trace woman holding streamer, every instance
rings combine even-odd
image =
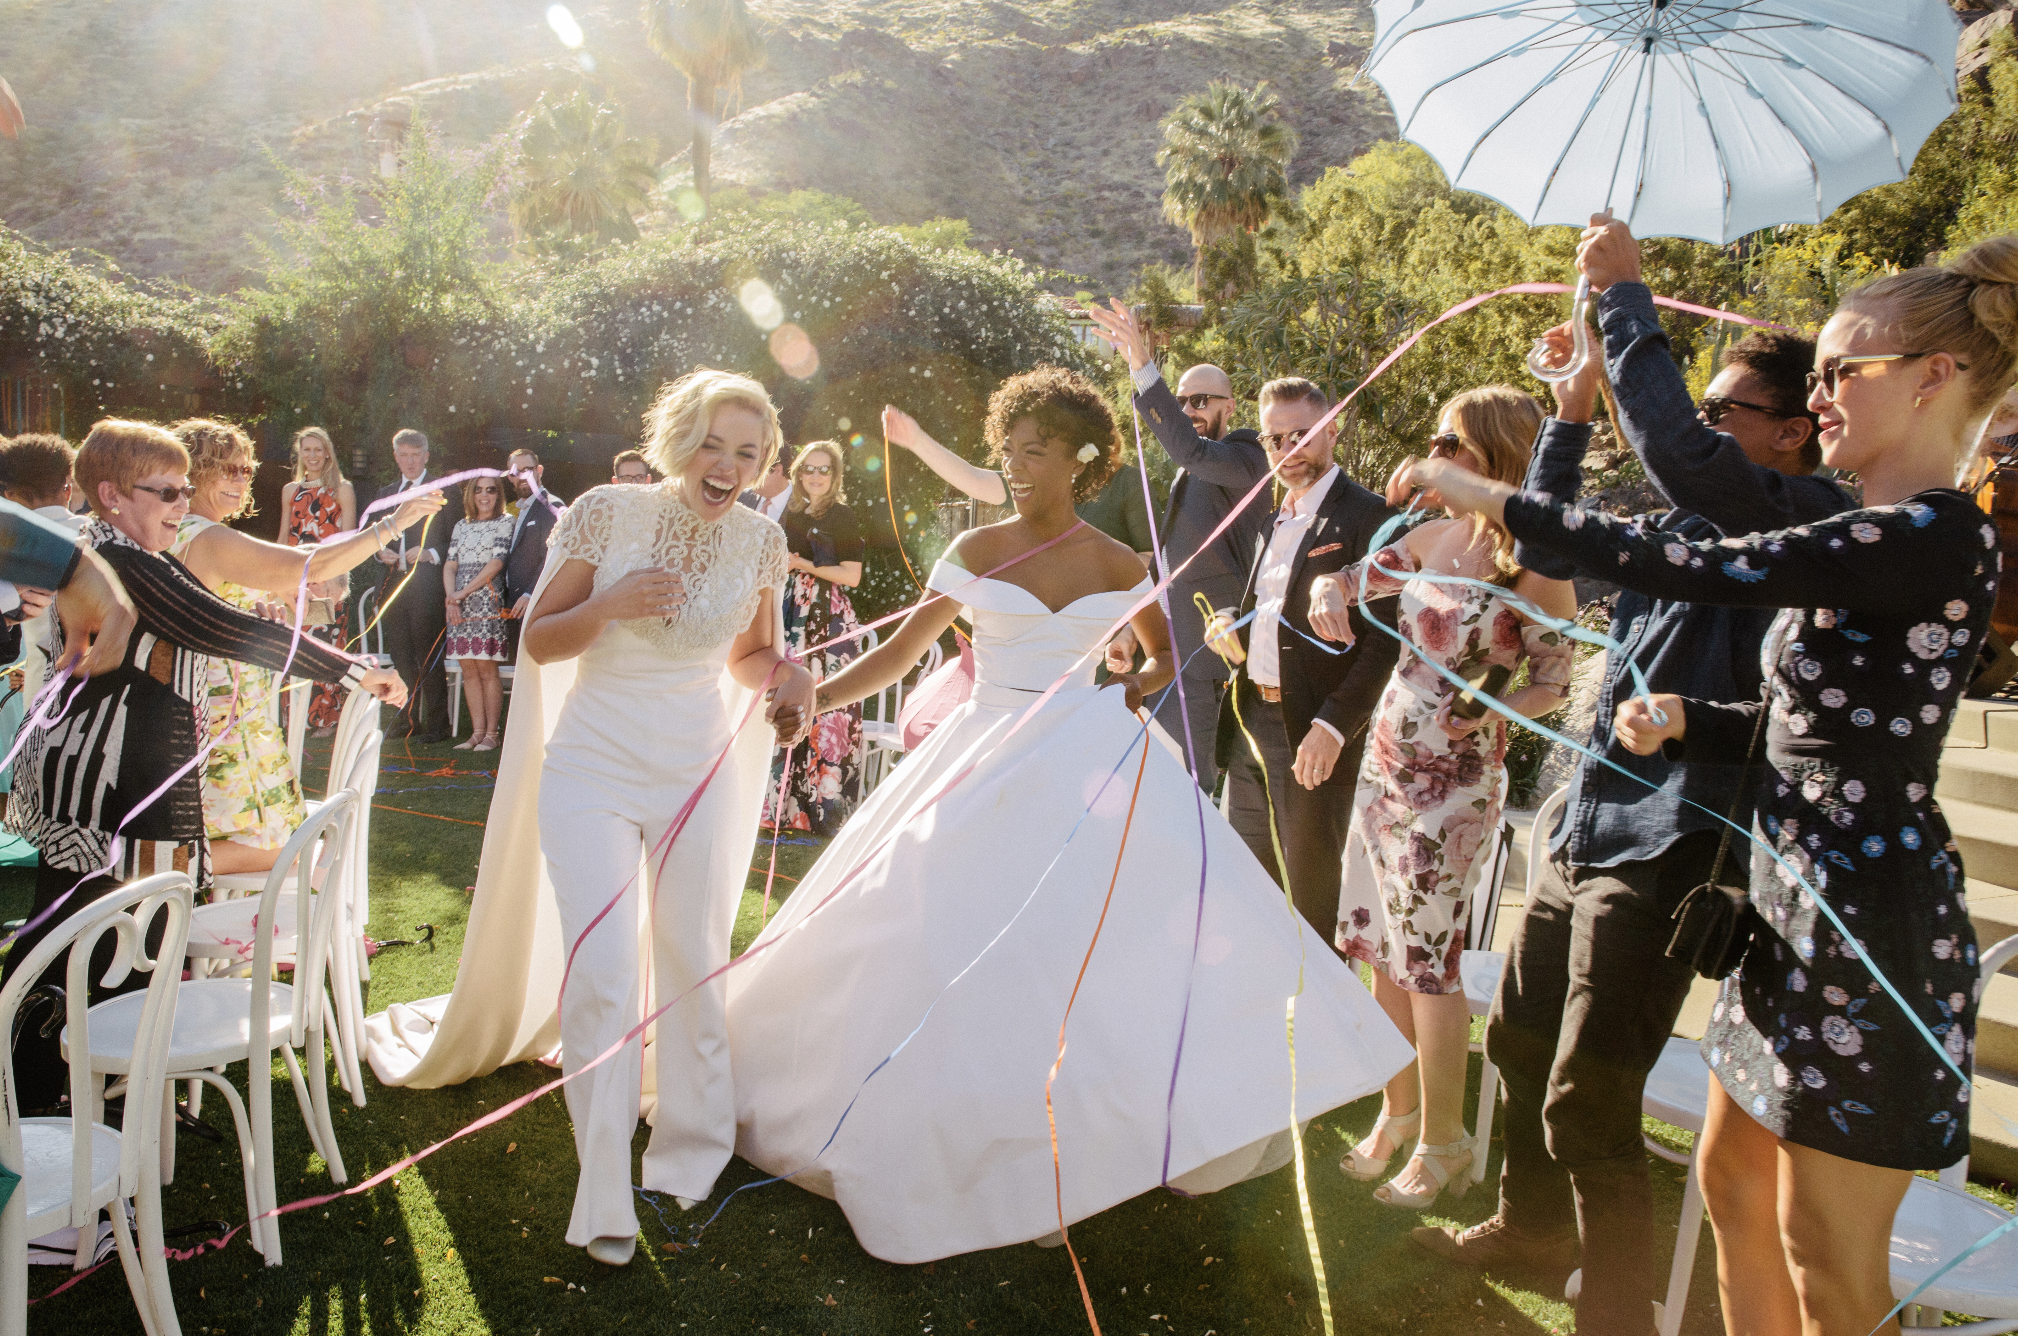
[[[293,480],[283,486],[280,503],[283,515],[279,542],[288,547],[312,546],[355,527],[358,508],[354,486],[344,478],[331,438],[321,426],[308,426],[297,432],[292,443]],[[333,617],[329,624],[313,627],[308,634],[340,648],[347,643],[350,583],[346,577],[313,584],[310,595],[331,601]],[[307,723],[316,738],[333,737],[342,702],[335,689],[318,686],[311,693]]]
[[[404,502],[399,516],[308,552],[257,539],[230,527],[229,521],[252,513],[251,483],[257,464],[251,439],[236,425],[208,419],[189,419],[171,428],[189,453],[192,499],[169,550],[211,593],[248,613],[278,603],[291,621],[305,571],[311,586],[336,578],[372,557],[397,533],[397,524],[414,522],[440,508],[438,495]],[[306,813],[285,738],[266,711],[276,684],[269,669],[212,657],[204,666],[207,688],[205,741],[215,742],[204,767],[202,795],[213,873],[266,872]]]
[[[394,672],[370,668],[281,624],[245,612],[211,593],[184,563],[168,554],[188,509],[190,457],[177,437],[157,426],[108,418],[95,424],[76,456],[76,479],[95,515],[82,537],[119,576],[138,617],[121,665],[63,693],[66,707],[55,723],[33,731],[16,761],[13,822],[42,855],[29,929],[15,942],[10,962],[24,960],[58,914],[72,912],[125,881],[170,870],[190,872],[201,889],[211,873],[202,786],[195,769],[211,699],[210,663],[243,664],[321,682],[339,682],[399,705],[406,691]],[[16,1051],[17,1092],[23,1108],[52,1105],[61,1089],[63,1067],[55,1036],[24,1031]],[[59,662],[66,628],[59,621],[54,639]],[[298,574],[301,562],[290,553],[287,562]]]
[[[1384,1204],[1409,1209],[1425,1208],[1450,1184],[1460,1198],[1472,1180],[1467,1170],[1480,1150],[1464,1132],[1462,1116],[1470,1018],[1458,968],[1467,940],[1468,903],[1483,852],[1497,829],[1506,791],[1507,719],[1460,697],[1440,667],[1477,684],[1528,718],[1546,714],[1563,704],[1573,664],[1571,642],[1529,615],[1535,607],[1558,619],[1576,615],[1571,584],[1524,570],[1513,560],[1513,541],[1502,524],[1453,516],[1419,526],[1354,567],[1315,579],[1311,594],[1311,625],[1326,640],[1352,642],[1348,608],[1361,600],[1401,595],[1398,627],[1411,651],[1399,661],[1373,717],[1347,839],[1336,942],[1341,952],[1372,965],[1375,997],[1418,1051],[1418,1063],[1390,1082],[1376,1127],[1339,1165],[1349,1177],[1371,1182],[1407,1143],[1418,1143],[1402,1171],[1373,1193]],[[1504,482],[1522,480],[1545,413],[1529,394],[1504,385],[1459,393],[1444,406],[1429,455],[1455,470]],[[1479,583],[1455,585],[1422,578],[1423,573],[1461,575]],[[1527,685],[1512,686],[1521,664],[1528,665]]]
[[[791,491],[782,522],[788,544],[790,575],[783,596],[784,625],[791,654],[819,679],[837,672],[859,653],[858,622],[847,590],[861,584],[864,546],[857,519],[846,502],[843,480],[844,457],[838,442],[822,440],[804,446],[793,461]],[[862,758],[861,707],[857,704],[819,716],[804,742],[778,757],[766,799],[766,824],[829,836],[845,819],[859,790]]]
[[[1868,508],[1778,532],[1705,544],[1574,508],[1429,461],[1410,474],[1457,510],[1502,521],[1515,536],[1651,596],[1783,609],[1766,643],[1767,698],[1749,946],[1737,973],[1725,980],[1702,1045],[1714,1079],[1698,1162],[1717,1243],[1723,1312],[1759,1331],[1872,1332],[1893,1307],[1886,1263],[1891,1222],[1913,1171],[1941,1168],[1966,1153],[1978,978],[1960,858],[1933,794],[1942,743],[1995,602],[1997,533],[1955,485],[1987,416],[2018,370],[2018,235],[1982,241],[1949,263],[1879,278],[1851,292],[1820,333],[1810,395],[1826,463],[1859,476]],[[1743,759],[1763,705],[1656,696],[1619,707],[1616,734],[1636,754],[1663,748],[1689,759]]]
[[[1121,447],[1100,391],[1071,371],[1043,368],[1007,380],[990,399],[985,431],[1018,514],[962,534],[930,574],[928,596],[884,643],[820,685],[817,709],[841,708],[907,673],[965,605],[972,613],[977,678],[972,693],[858,810],[728,978],[739,1154],[840,1203],[863,1247],[882,1259],[907,1263],[1038,1239],[1166,1181],[1192,1193],[1214,1190],[1284,1165],[1293,1151],[1291,1118],[1306,1119],[1380,1087],[1411,1054],[1335,953],[1301,934],[1299,916],[1139,714],[1140,697],[1171,680],[1166,623],[1135,553],[1077,519],[1073,505],[1113,475]],[[1142,669],[1093,685],[1098,651],[1122,624],[1133,627],[1148,656]],[[1294,1049],[1285,1034],[1285,1006],[1294,1005]]]
[[[753,787],[718,774],[739,732],[761,741],[733,690],[772,692],[766,717],[788,746],[811,718],[813,678],[784,657],[778,600],[787,575],[787,546],[780,528],[736,500],[767,468],[780,440],[776,413],[762,384],[741,375],[703,369],[663,388],[647,416],[646,456],[666,481],[652,486],[597,486],[570,507],[551,535],[545,571],[527,615],[521,646],[533,664],[580,663],[539,761],[538,830],[567,951],[558,1000],[563,1067],[570,1075],[601,1063],[566,1088],[581,1168],[567,1240],[607,1264],[624,1265],[633,1256],[638,1228],[632,1195],[631,1145],[641,1103],[641,1023],[647,998],[671,1007],[656,1024],[654,1073],[658,1100],[642,1183],[690,1205],[708,1196],[732,1152],[736,1116],[720,982],[760,809]],[[539,743],[507,743],[505,770],[524,767]],[[640,924],[649,916],[653,953],[648,973],[639,968]],[[761,783],[768,752],[739,768]]]

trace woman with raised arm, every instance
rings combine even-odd
[[[793,743],[811,717],[813,679],[785,658],[778,599],[787,574],[787,545],[781,529],[736,500],[767,468],[781,438],[774,407],[761,384],[744,376],[702,369],[664,387],[649,413],[645,454],[666,481],[651,486],[597,486],[569,508],[549,539],[547,565],[525,620],[523,655],[541,666],[580,660],[541,757],[536,821],[566,950],[559,1005],[563,1069],[571,1074],[602,1057],[640,1024],[647,996],[672,1006],[655,1026],[656,1111],[641,1174],[644,1188],[672,1193],[685,1207],[708,1196],[732,1152],[736,1118],[720,979],[703,983],[729,963],[730,937],[760,813],[755,786],[716,772],[737,736]],[[581,1170],[566,1239],[609,1265],[627,1264],[637,1241],[631,1151],[641,1100],[641,1035],[566,1089]],[[759,730],[740,698],[767,689],[773,698]],[[650,916],[650,989],[639,959],[641,920]],[[506,768],[525,765],[530,749],[507,745]],[[762,750],[751,777],[761,783],[769,750]]]
[[[305,569],[311,587],[340,576],[378,553],[398,533],[397,523],[387,521],[309,552],[260,540],[230,527],[228,521],[252,513],[251,481],[258,465],[250,438],[236,425],[208,419],[189,419],[171,429],[189,454],[193,497],[169,550],[209,591],[246,612],[264,605],[284,607],[291,618]],[[217,740],[203,767],[203,801],[214,873],[266,872],[306,813],[285,737],[266,714],[275,679],[265,668],[213,657],[204,668],[208,684],[206,740]],[[407,524],[440,508],[440,496],[431,494],[405,503],[393,520]]]
[[[95,424],[76,456],[75,476],[95,515],[81,537],[118,576],[138,618],[119,665],[85,682],[54,725],[33,731],[15,763],[12,823],[41,853],[32,918],[61,903],[55,914],[69,914],[125,881],[167,871],[188,871],[200,890],[211,882],[211,849],[203,783],[193,766],[214,714],[212,665],[244,666],[362,689],[397,706],[407,695],[397,675],[362,663],[240,608],[211,592],[185,564],[170,554],[196,488],[189,485],[190,455],[176,436],[157,426],[108,418]],[[60,1091],[63,1068],[55,1037],[23,1032],[16,1050],[17,1093],[24,1109],[50,1104]],[[60,663],[73,628],[59,599],[54,651]],[[24,960],[48,923],[18,938],[9,961]]]
[[[1818,414],[1825,463],[1859,475],[1867,508],[1778,532],[1694,544],[1644,524],[1575,509],[1432,461],[1412,469],[1411,480],[1606,578],[1655,597],[1783,609],[1765,643],[1766,701],[1713,702],[1662,695],[1621,705],[1615,731],[1631,751],[1740,762],[1765,711],[1757,822],[1776,857],[1752,855],[1750,947],[1719,995],[1702,1046],[1713,1079],[1698,1165],[1719,1251],[1719,1286],[1730,1331],[1871,1333],[1892,1307],[1887,1261],[1891,1222],[1914,1171],[1944,1168],[1968,1151],[1970,1094],[1956,1075],[1971,1068],[1979,982],[1960,857],[1934,795],[1942,744],[1996,599],[1997,531],[1956,486],[1987,416],[2018,370],[2018,235],[1982,241],[1948,263],[1875,279],[1850,293],[1819,335],[1808,407]],[[1584,235],[1584,269],[1601,288],[1612,231],[1596,226]],[[1882,971],[1913,1016],[1876,979]],[[1819,895],[1854,936],[1824,915]]]
[[[1478,684],[1528,718],[1548,713],[1563,704],[1573,663],[1571,641],[1533,619],[1509,594],[1559,619],[1575,617],[1575,593],[1569,583],[1528,572],[1514,561],[1512,539],[1502,525],[1454,516],[1420,525],[1358,565],[1313,580],[1309,619],[1321,637],[1351,643],[1350,606],[1361,599],[1400,596],[1399,628],[1414,648],[1399,661],[1375,713],[1352,807],[1336,938],[1340,950],[1373,966],[1374,996],[1418,1049],[1418,1063],[1389,1084],[1377,1125],[1340,1163],[1348,1177],[1371,1182],[1411,1140],[1418,1144],[1399,1174],[1373,1191],[1378,1202],[1406,1209],[1426,1208],[1452,1182],[1462,1196],[1474,1157],[1484,1153],[1464,1131],[1463,1108],[1471,1017],[1458,970],[1463,951],[1492,945],[1467,941],[1468,906],[1506,798],[1508,722],[1491,710],[1460,708],[1460,692],[1439,668]],[[1459,393],[1444,406],[1429,455],[1453,469],[1507,483],[1523,479],[1544,413],[1532,396],[1508,386],[1488,386]],[[1421,578],[1424,573],[1463,575],[1490,586],[1453,586]],[[1526,663],[1529,681],[1516,689],[1512,677]]]
[[[356,528],[358,507],[354,486],[345,479],[331,438],[321,426],[308,426],[297,432],[292,443],[293,479],[283,486],[281,498],[282,522],[278,541],[285,546],[317,545],[336,534],[346,533]],[[350,584],[347,574],[311,585],[310,595],[329,601],[332,617],[328,624],[313,626],[308,633],[341,649],[347,644]],[[341,700],[335,689],[317,685],[311,692],[307,725],[316,738],[332,737],[340,714]]]
[[[1334,954],[1299,938],[1301,919],[1139,713],[1141,696],[1171,679],[1166,626],[1135,553],[1077,519],[1073,504],[1112,476],[1121,444],[1100,391],[1069,371],[1043,367],[1005,382],[990,401],[986,430],[1017,516],[963,533],[930,574],[929,596],[884,643],[819,685],[819,710],[849,705],[906,674],[965,606],[973,615],[976,676],[971,699],[948,716],[857,811],[729,976],[729,1028],[742,1156],[840,1203],[863,1247],[882,1259],[907,1263],[1037,1239],[1168,1180],[1189,1193],[1213,1190],[1284,1165],[1291,1154],[1291,1067],[1284,1005],[1295,999],[1295,1118],[1302,1120],[1376,1089],[1410,1060],[1407,1046]],[[1093,684],[1100,645],[1125,620],[1148,654],[1142,669]],[[1068,1011],[1071,1047],[1048,1093],[1064,1168],[1060,1203],[1045,1104]]]

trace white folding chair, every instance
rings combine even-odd
[[[1461,953],[1460,974],[1471,1016],[1489,1015],[1507,960],[1506,952],[1492,950],[1504,880],[1511,859],[1514,833],[1510,822],[1503,820],[1494,840],[1491,855],[1472,896],[1467,939],[1480,945]],[[1481,1054],[1482,1067],[1474,1124],[1475,1149],[1471,1168],[1472,1182],[1484,1180],[1500,1082],[1497,1068],[1486,1055],[1483,1042],[1470,1044],[1471,1050]],[[1540,805],[1531,829],[1527,863],[1527,894],[1533,896],[1542,863],[1546,861],[1547,831],[1566,801],[1567,787],[1553,793]]]
[[[2011,1219],[2010,1213],[1967,1193],[1968,1155],[1941,1172],[1938,1182],[1915,1176],[1894,1219],[1890,1248],[1890,1275],[1894,1299],[1903,1299],[1951,1258]],[[1981,1336],[2018,1331],[2018,1229],[1942,1276],[1902,1314],[1902,1325]],[[2018,934],[2000,941],[1979,956],[1979,976],[1986,990],[1991,977],[2018,958]],[[1970,1314],[1982,1320],[1943,1327],[1946,1312]]]
[[[451,658],[445,661],[448,680],[448,699],[449,731],[452,736],[459,731],[460,727],[463,687],[463,675],[459,660]],[[498,666],[503,695],[510,696],[515,673],[513,664],[505,663]]]
[[[345,701],[332,740],[331,760],[324,791],[336,789],[352,768],[366,732],[377,724],[378,700],[365,691],[351,691]],[[216,874],[212,879],[212,900],[255,894],[264,889],[268,874],[264,872]],[[296,770],[297,784],[302,788],[306,807],[311,814],[320,800],[307,798],[297,758]],[[297,716],[305,718],[305,708],[297,711]]]
[[[11,1035],[22,1004],[48,966],[68,952],[61,1007],[66,1021],[60,1040],[67,1058],[71,1046],[88,1051],[103,1007],[88,1007],[91,955],[110,933],[114,959],[100,981],[115,986],[137,969],[150,973],[147,990],[130,994],[133,1044],[123,1076],[125,1104],[119,1131],[103,1125],[103,1077],[85,1062],[71,1065],[71,1117],[20,1118],[11,1063],[0,1068],[5,1091],[0,1163],[21,1177],[0,1216],[0,1335],[21,1336],[27,1331],[27,1253],[30,1239],[68,1227],[76,1232],[76,1271],[89,1269],[97,1250],[99,1212],[106,1210],[122,1267],[147,1336],[180,1336],[164,1256],[160,1208],[163,1129],[172,1137],[173,1105],[167,1090],[167,1056],[178,996],[193,889],[186,874],[168,873],[130,883],[70,914],[19,965],[0,994],[0,1035]],[[163,935],[150,957],[145,938],[158,921]],[[139,1238],[137,1249],[126,1219],[130,1201]]]
[[[252,1240],[272,1267],[283,1260],[277,1218],[258,1219],[278,1206],[274,1177],[270,1053],[280,1050],[315,1151],[324,1157],[334,1183],[348,1180],[329,1114],[324,1034],[331,1007],[323,994],[331,937],[344,903],[344,880],[357,799],[350,790],[339,790],[323,802],[289,841],[258,899],[207,906],[193,914],[222,914],[253,904],[249,977],[191,979],[181,987],[168,1054],[169,1078],[197,1080],[218,1089],[233,1113],[243,1162]],[[93,1007],[90,1064],[94,1072],[118,1073],[131,1064],[141,1017],[136,994]],[[250,1113],[223,1071],[238,1061],[248,1063]],[[274,982],[274,958],[284,953],[283,942],[294,949],[295,967],[292,983]],[[316,842],[322,841],[324,893],[313,890]],[[162,1149],[163,1181],[172,1181],[172,1139]],[[306,1081],[295,1048],[303,1048],[311,1079]],[[308,905],[306,936],[300,934],[303,905]]]
[[[906,691],[902,678],[866,703],[863,722],[863,760],[858,797],[863,797],[885,778],[905,750],[899,721]],[[921,682],[941,666],[943,655],[942,647],[935,641],[928,648],[913,676],[913,684]],[[863,654],[873,649],[877,643],[875,631],[863,632]],[[876,706],[877,714],[873,719],[867,714],[867,706],[872,703]]]
[[[342,1085],[357,1108],[366,1105],[366,1091],[360,1072],[365,1016],[362,983],[370,978],[370,960],[365,930],[370,916],[370,832],[372,801],[378,785],[384,735],[380,729],[369,728],[357,750],[345,788],[357,795],[357,810],[352,822],[343,911],[335,927],[331,953],[331,994],[336,1007],[338,1067]]]
[[[383,625],[373,623],[377,601],[377,587],[367,587],[357,595],[357,649],[361,652],[383,657],[385,653]]]

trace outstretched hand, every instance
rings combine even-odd
[[[1312,628],[1322,639],[1340,643],[1349,648],[1355,643],[1356,635],[1350,623],[1351,602],[1342,575],[1335,573],[1317,575],[1312,582],[1308,606],[1308,618]]]
[[[1569,423],[1588,423],[1594,418],[1596,402],[1604,369],[1602,357],[1595,353],[1597,340],[1592,336],[1588,342],[1593,351],[1580,371],[1568,380],[1555,382],[1551,386],[1557,405],[1556,419]],[[1548,350],[1547,362],[1552,368],[1567,365],[1574,353],[1573,325],[1567,322],[1544,331],[1540,340]]]
[[[1577,253],[1577,269],[1589,279],[1592,290],[1601,292],[1617,282],[1642,282],[1640,244],[1632,235],[1626,224],[1613,218],[1608,210],[1592,216],[1590,225],[1581,235]]]
[[[1484,477],[1444,459],[1427,459],[1411,464],[1405,478],[1406,483],[1426,493],[1421,499],[1424,504],[1440,506],[1456,516],[1478,513],[1497,523],[1503,522],[1505,501],[1517,492],[1513,487]]]
[[[890,443],[909,450],[915,450],[917,441],[926,435],[913,417],[902,410],[887,404],[882,413],[882,426],[884,435]]]
[[[1094,304],[1087,309],[1103,340],[1125,356],[1132,372],[1149,364],[1151,351],[1148,335],[1131,310],[1117,298],[1112,298],[1107,309]]]

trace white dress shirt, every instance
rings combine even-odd
[[[782,525],[782,520],[791,498],[791,489],[788,487],[776,496],[768,499],[761,498],[757,508],[765,517]]]
[[[398,536],[399,552],[399,570],[406,570],[408,563],[408,555],[406,530],[401,529]],[[409,480],[403,478],[397,495],[420,486],[428,480],[427,470],[423,469],[422,473],[416,478]],[[415,561],[433,564],[439,559],[432,549],[424,548],[416,556]]]
[[[1279,627],[1291,572],[1307,532],[1341,470],[1334,464],[1301,498],[1286,498],[1274,518],[1274,528],[1262,558],[1255,582],[1256,616],[1250,627],[1247,666],[1248,677],[1258,685],[1280,689]],[[1313,720],[1343,742],[1343,734],[1322,720]]]
[[[548,499],[543,487],[535,482],[531,494],[519,502],[518,510],[509,547],[515,548],[527,517],[535,505],[544,505],[558,513],[560,508]]]

